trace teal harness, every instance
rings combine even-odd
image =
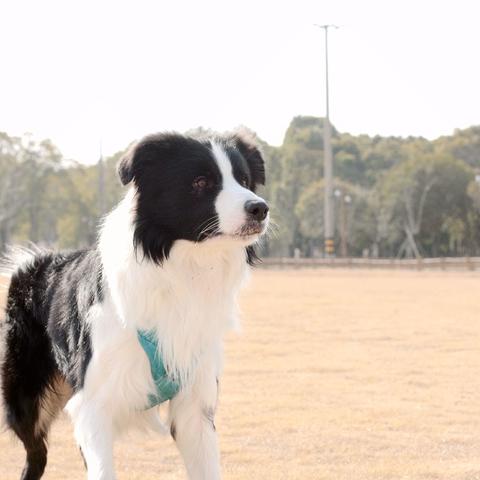
[[[149,394],[147,409],[151,408],[171,399],[177,394],[180,389],[180,385],[168,377],[162,358],[158,353],[158,340],[155,332],[151,331],[137,330],[137,336],[139,341],[149,360],[151,372],[156,388],[156,394]]]

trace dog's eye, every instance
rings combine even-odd
[[[212,182],[208,180],[206,176],[201,176],[196,178],[195,178],[192,184],[193,188],[195,191],[199,191],[203,190],[212,186]]]
[[[248,188],[248,179],[246,176],[242,178],[240,183],[243,187]]]

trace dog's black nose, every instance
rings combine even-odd
[[[247,201],[245,204],[245,209],[249,216],[255,220],[259,221],[263,221],[266,217],[269,210],[268,205],[263,201]]]

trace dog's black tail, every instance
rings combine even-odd
[[[33,291],[35,284],[35,259],[40,252],[30,249],[14,247],[8,249],[1,261],[2,283],[8,287],[5,303],[2,307],[0,341],[0,363],[1,399],[3,404],[4,422],[21,440],[26,450],[26,461],[21,480],[38,480],[43,474],[47,459],[47,434],[51,422],[62,406],[62,402],[57,390],[57,385],[60,381],[54,360],[51,344],[45,328],[38,316],[33,299]]]

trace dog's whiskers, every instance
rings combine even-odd
[[[201,229],[204,225],[209,223],[210,222],[217,220],[217,217],[215,216],[208,218],[197,227],[197,230]]]
[[[278,225],[273,223],[269,223],[269,224],[267,227],[265,234],[266,237],[273,238],[278,238],[279,233],[279,229]]]
[[[208,233],[207,238],[216,235],[219,231],[219,220],[216,218],[212,218],[207,221],[208,222],[202,229],[197,236],[197,241],[200,241],[201,237],[205,234]],[[204,225],[207,222],[203,222]]]

